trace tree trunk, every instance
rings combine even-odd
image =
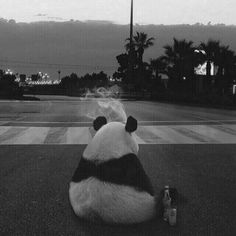
[[[209,79],[211,76],[211,63],[208,59],[206,66],[206,75]]]

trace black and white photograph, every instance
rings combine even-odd
[[[72,0],[0,0],[0,236],[158,236],[236,236],[236,51],[236,0]]]

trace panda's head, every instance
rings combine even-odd
[[[92,160],[94,161],[101,162],[116,158],[119,158],[127,154],[133,153],[133,154],[137,155],[139,149],[135,134],[134,132],[137,128],[137,120],[130,116],[129,116],[125,124],[118,122],[109,122],[108,124],[105,117],[99,117],[93,121],[93,127],[95,131],[96,129],[96,133],[89,144],[87,146],[83,154],[83,157],[88,160]]]

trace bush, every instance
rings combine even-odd
[[[11,80],[5,79],[0,79],[0,97],[3,98],[21,98],[23,96],[23,92],[21,88],[19,87],[18,83],[15,82]]]

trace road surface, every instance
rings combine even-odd
[[[236,195],[235,184],[236,176],[235,172],[236,160],[236,111],[173,105],[161,103],[141,101],[122,101],[127,114],[135,117],[138,121],[137,139],[140,144],[140,150],[139,157],[152,182],[157,194],[164,185],[168,184],[177,188],[180,194],[180,203],[178,209],[177,227],[171,227],[165,222],[160,219],[134,226],[120,226],[96,225],[80,220],[73,214],[68,199],[68,184],[86,144],[90,138],[88,128],[92,122],[92,117],[98,113],[90,113],[97,109],[95,100],[81,100],[76,98],[46,97],[41,97],[41,101],[24,102],[20,101],[0,101],[0,235],[235,235],[235,199]]]

